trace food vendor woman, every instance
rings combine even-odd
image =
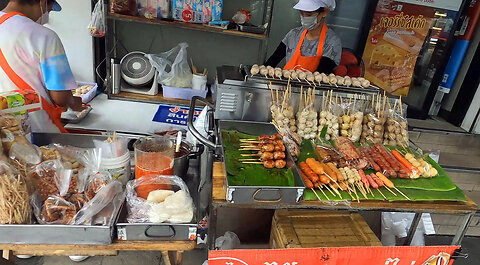
[[[5,9],[0,12],[0,92],[19,90],[23,92],[34,91],[41,97],[42,109],[29,113],[28,121],[33,132],[66,132],[60,121],[61,113],[68,108],[77,111],[82,110],[82,98],[72,96],[71,91],[77,87],[61,42],[56,33],[42,24],[48,23],[48,16],[50,11],[60,11],[62,7],[54,0],[10,0]]]
[[[325,19],[329,12],[334,10],[336,6],[335,0],[300,0],[293,8],[300,11],[301,27],[294,28],[288,32],[276,50],[266,62],[265,65],[276,67],[286,57],[286,64],[284,69],[290,70],[295,69],[308,70],[312,72],[316,71],[327,74],[332,73],[334,68],[340,64],[342,49],[340,38],[336,35],[334,31],[326,26]]]

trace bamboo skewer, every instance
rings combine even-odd
[[[320,188],[318,188],[327,199],[329,202],[330,200],[330,199],[324,191]]]
[[[313,188],[311,188],[311,189],[319,201],[321,201],[321,199],[318,194],[317,194]]]
[[[377,190],[385,200],[387,200],[386,196],[383,194],[379,188],[377,188]]]
[[[333,193],[333,191],[327,186],[329,185],[324,185],[328,191],[332,194],[332,196],[336,197],[335,193]]]
[[[395,187],[393,188],[398,192],[404,197],[408,200],[411,201],[411,199],[406,195],[398,189]]]
[[[396,196],[398,195],[391,190],[391,189],[386,186],[384,186],[385,188],[395,196]]]
[[[260,162],[256,162],[250,161],[252,162],[248,161],[241,162],[244,164],[263,164],[263,163],[259,161]]]

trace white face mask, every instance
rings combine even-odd
[[[48,3],[48,1],[47,0],[46,2],[46,6],[45,10],[46,12],[44,13],[43,9],[40,3],[40,7],[42,14],[42,15],[36,22],[41,25],[44,25],[48,23],[49,21]]]
[[[309,16],[307,17],[301,16],[301,23],[302,27],[308,30],[312,30],[316,28],[318,25],[318,21],[317,16]]]

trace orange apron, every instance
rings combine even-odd
[[[1,49],[0,50],[0,66],[12,82],[21,90],[30,92],[35,90],[31,86],[26,83],[17,73],[15,73],[8,63]],[[41,101],[42,109],[46,111],[54,125],[58,127],[59,130],[63,133],[68,133],[61,122],[61,114],[63,111],[62,107],[49,104],[48,101],[42,98]],[[0,17],[0,26],[7,20],[12,17],[16,15],[25,16],[20,13],[12,12]]]
[[[284,68],[286,70],[295,70],[297,69],[308,70],[311,72],[315,72],[318,67],[323,54],[323,48],[325,41],[326,33],[328,28],[324,23],[319,39],[318,47],[316,56],[301,56],[301,48],[304,40],[307,33],[307,29],[304,30],[294,53],[290,59],[286,64]]]

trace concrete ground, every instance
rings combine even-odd
[[[28,259],[16,259],[14,264],[21,265],[141,265],[158,265],[163,264],[160,252],[140,251],[125,251],[121,252],[120,251],[118,256],[95,257],[91,257],[82,262],[73,262],[67,257],[35,257]],[[196,249],[197,250],[186,252],[184,254],[184,265],[202,265],[207,258],[206,250]]]

